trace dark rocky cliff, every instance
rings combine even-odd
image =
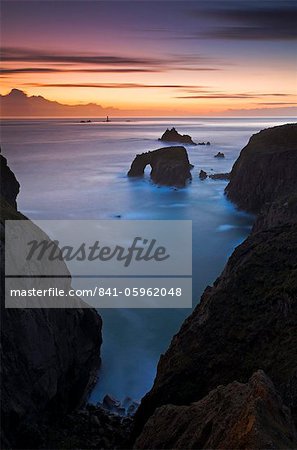
[[[297,409],[297,303],[296,299],[297,285],[297,229],[289,224],[277,228],[260,232],[250,237],[235,250],[221,276],[213,286],[206,289],[199,304],[192,314],[184,323],[164,356],[160,359],[156,379],[152,389],[143,399],[137,414],[137,424],[142,424],[157,406],[169,403],[181,405],[190,403],[201,399],[220,384],[227,384],[233,381],[246,382],[256,370],[263,369],[281,391],[287,404]]]
[[[232,254],[222,274],[211,287],[207,287],[198,306],[184,323],[165,354],[160,359],[153,388],[143,399],[135,419],[135,435],[139,435],[145,423],[158,407],[169,404],[186,405],[200,401],[219,385],[231,383],[235,380],[245,384],[256,370],[263,369],[271,379],[286,405],[290,407],[296,424],[297,418],[297,231],[294,201],[297,181],[296,138],[297,125],[287,125],[262,131],[253,137],[234,165],[227,191],[228,196],[242,208],[255,212],[261,212],[255,224],[253,233]],[[289,447],[283,443],[281,448],[297,448],[297,443],[296,438]],[[145,427],[138,442],[146,442]],[[155,430],[162,433],[164,429],[154,421]],[[178,448],[178,439],[170,441],[172,448]],[[278,426],[271,422],[271,437]],[[260,448],[261,438],[253,448]],[[164,445],[157,448],[169,448]]]
[[[285,201],[297,191],[297,124],[288,124],[262,130],[251,137],[248,143],[241,152],[239,157],[233,167],[230,176],[230,181],[226,189],[227,197],[236,204],[240,208],[253,213],[259,213],[263,207],[279,198],[285,197]]]
[[[5,309],[4,301],[4,219],[18,220],[26,218],[15,209],[19,184],[1,155],[1,187],[5,186],[1,191],[1,239],[0,243],[1,261],[1,375],[1,436],[3,448],[40,448],[43,444],[42,427],[58,420],[64,414],[74,410],[85,401],[91,387],[95,381],[100,364],[101,329],[103,321],[94,309]],[[71,279],[67,278],[63,281],[65,288],[70,287]]]
[[[135,444],[135,449],[204,449],[277,449],[294,448],[297,437],[289,409],[285,406],[268,377],[261,371],[257,371],[246,384],[239,383],[235,381],[225,386],[219,386],[208,394],[205,398],[188,406],[165,405],[157,409],[147,422],[142,433]]]
[[[20,189],[20,185],[11,169],[8,167],[6,158],[0,154],[0,191],[1,195],[4,199],[16,209],[17,207],[16,199]],[[0,151],[1,153],[1,148]]]

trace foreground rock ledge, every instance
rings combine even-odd
[[[191,180],[191,173],[190,171],[193,166],[189,162],[187,151],[184,146],[173,146],[171,147],[166,147],[140,154],[136,156],[128,173],[128,177],[140,177],[144,175],[144,171],[147,165],[150,165],[152,169],[150,175],[153,182],[160,185],[183,187]]]
[[[283,403],[270,380],[260,369],[250,379],[246,385],[235,381],[225,386],[219,386],[201,400],[188,406],[165,405],[157,409],[146,424],[134,447],[136,449],[228,449],[292,449],[297,447],[297,437],[289,409]]]

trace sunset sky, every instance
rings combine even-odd
[[[29,95],[37,95],[66,104],[82,104],[90,102],[141,113],[182,115],[189,114],[213,114],[231,110],[288,107],[295,105],[297,88],[296,71],[296,1],[166,1],[145,1],[41,0],[29,1],[2,0],[2,34],[1,38],[2,52],[1,94],[7,94],[13,88],[21,89]]]

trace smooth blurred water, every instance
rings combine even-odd
[[[224,197],[225,181],[200,180],[198,176],[200,169],[215,173],[228,172],[251,135],[264,128],[294,121],[286,118],[231,118],[176,118],[148,119],[115,119],[110,123],[95,121],[83,124],[71,119],[33,120],[7,120],[3,122],[1,133],[2,152],[7,158],[21,185],[18,201],[19,210],[32,219],[112,219],[116,220],[135,219],[192,219],[193,226],[193,303],[197,304],[206,285],[212,283],[222,270],[228,257],[233,250],[248,234],[253,219],[237,210]],[[160,354],[165,351],[172,337],[178,330],[184,318],[190,314],[191,310],[105,310],[100,312],[103,318],[103,330],[102,365],[99,381],[91,396],[91,401],[99,401],[107,392],[122,400],[127,395],[138,400],[148,391],[152,384]],[[126,175],[135,154],[165,146],[157,140],[167,127],[174,126],[182,133],[191,135],[194,141],[211,141],[211,146],[187,146],[190,162],[194,165],[192,182],[186,189],[160,188],[151,184],[147,171],[143,180],[128,179]],[[213,158],[218,151],[224,152],[225,159]],[[73,285],[79,287],[78,281],[73,279]]]

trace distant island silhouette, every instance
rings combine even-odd
[[[69,105],[46,99],[42,96],[30,96],[20,89],[13,88],[7,95],[0,95],[1,108],[0,113],[1,117],[71,117],[82,118],[116,116],[120,117],[156,115],[157,116],[170,116],[170,110],[166,115],[164,110],[158,110],[154,111],[146,110],[125,110],[114,107],[104,107],[95,103]],[[219,113],[212,113],[211,116],[233,117],[240,116],[250,117],[257,116],[295,116],[297,113],[297,107],[271,107],[269,108],[237,109],[228,109]],[[186,116],[185,112],[181,112],[181,116]]]
[[[9,94],[0,96],[1,102],[1,116],[6,117],[20,116],[31,117],[37,116],[40,117],[58,116],[63,117],[92,117],[113,115],[117,114],[122,115],[128,112],[111,107],[105,108],[100,105],[93,103],[82,105],[67,105],[54,101],[48,100],[41,96],[29,96],[21,90],[13,88]]]

